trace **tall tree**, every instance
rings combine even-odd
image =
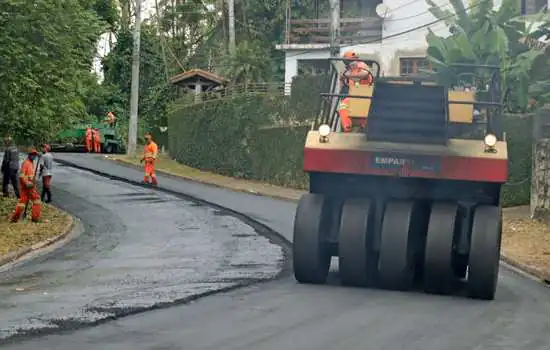
[[[4,134],[9,133],[20,139],[37,140],[46,139],[73,119],[86,115],[86,109],[84,104],[86,85],[93,81],[91,70],[92,60],[95,54],[97,41],[101,33],[106,30],[109,24],[101,20],[98,7],[83,0],[44,0],[35,2],[22,0],[4,0],[0,4],[0,86],[0,132]]]

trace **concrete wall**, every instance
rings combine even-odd
[[[330,56],[330,51],[327,49],[312,49],[308,50],[286,50],[285,69],[285,93],[286,95],[290,94],[290,85],[292,82],[293,77],[298,76],[298,61],[303,60],[327,60]]]

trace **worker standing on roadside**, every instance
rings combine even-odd
[[[93,131],[93,138],[94,152],[97,153],[101,153],[101,136],[99,131],[96,127]]]
[[[38,222],[41,215],[41,206],[40,197],[37,191],[35,180],[35,169],[34,162],[38,157],[38,151],[33,147],[28,154],[27,158],[23,163],[20,171],[19,180],[21,187],[21,195],[18,203],[12,215],[11,222],[18,222],[25,209],[26,206],[29,201],[32,203],[32,222]]]
[[[145,170],[144,183],[151,184],[157,187],[158,183],[156,176],[156,171],[155,167],[158,154],[158,147],[156,143],[152,140],[152,136],[150,132],[146,132],[145,135],[146,144],[144,147],[144,153],[141,162],[145,162]]]
[[[369,67],[364,61],[352,61],[350,62],[346,62],[346,69],[340,78],[343,83],[347,86],[353,85],[357,86],[362,85],[373,85],[374,79]],[[345,97],[339,104],[338,111],[344,132],[350,132],[352,128],[352,120],[349,114],[349,97]],[[353,51],[348,51],[343,54],[344,59],[349,59],[354,60],[359,58]],[[362,123],[362,127],[364,127],[365,119]]]
[[[2,185],[3,196],[8,198],[9,194],[9,184],[11,183],[15,195],[18,199],[20,197],[20,193],[18,183],[17,175],[19,167],[19,152],[17,148],[13,142],[12,138],[8,136],[5,140],[5,144],[6,148],[2,161],[1,167],[1,171],[3,176]]]
[[[48,203],[52,202],[51,185],[52,174],[53,164],[53,156],[50,151],[50,147],[47,143],[43,147],[43,155],[41,159],[40,172],[40,176],[42,179],[42,184],[41,201]]]
[[[88,152],[92,152],[93,150],[93,140],[92,129],[88,127],[86,130],[85,141],[86,151]]]

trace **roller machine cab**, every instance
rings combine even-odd
[[[461,79],[444,84],[429,78],[383,78],[379,76],[379,63],[361,58],[376,71],[373,86],[340,86],[340,77],[344,68],[341,59],[331,59],[332,64],[329,90],[314,129],[308,132],[304,152],[304,169],[310,176],[310,190],[299,200],[294,225],[293,260],[295,278],[300,283],[325,284],[332,257],[338,257],[338,271],[342,284],[353,286],[373,286],[402,291],[419,285],[428,293],[448,294],[465,285],[471,298],[490,300],[494,298],[498,279],[501,236],[500,188],[507,181],[508,171],[507,143],[500,129],[501,110],[500,75],[498,67],[457,65],[457,70],[471,72],[472,86],[465,86]],[[337,110],[338,102],[345,97],[349,98],[350,118],[366,119],[365,129],[342,133]]]

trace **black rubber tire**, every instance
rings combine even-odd
[[[342,208],[339,231],[338,247],[339,263],[339,275],[343,285],[354,286],[370,286],[374,285],[377,269],[377,258],[372,249],[372,240],[371,231],[372,221],[371,205],[368,199],[359,198],[347,199]]]
[[[331,256],[328,243],[326,240],[326,230],[328,226],[325,219],[329,216],[327,211],[330,207],[327,204],[323,195],[307,193],[300,198],[297,209],[294,222],[293,245],[292,249],[294,274],[297,281],[301,283],[320,284],[325,283],[328,273],[331,260]]]
[[[466,277],[467,273],[468,264],[467,261],[467,257],[455,257],[455,261],[453,263],[453,270],[456,278],[460,279],[464,279]]]
[[[113,153],[112,146],[111,144],[106,144],[103,149],[103,153],[109,154]]]
[[[452,263],[453,261],[453,243],[458,211],[458,205],[453,203],[445,203],[437,202],[433,204],[430,216],[426,238],[424,262],[424,274],[423,283],[425,292],[437,294],[448,294],[452,292],[453,284],[456,281]]]
[[[494,206],[478,206],[475,211],[471,237],[468,274],[468,286],[469,296],[474,299],[493,300],[495,295],[498,278],[501,242],[502,220],[501,211],[500,207]]]
[[[414,244],[413,240],[411,226],[413,211],[413,202],[409,201],[396,201],[387,203],[382,226],[378,267],[378,278],[380,283],[383,288],[395,290],[408,290],[413,286],[414,278]]]

